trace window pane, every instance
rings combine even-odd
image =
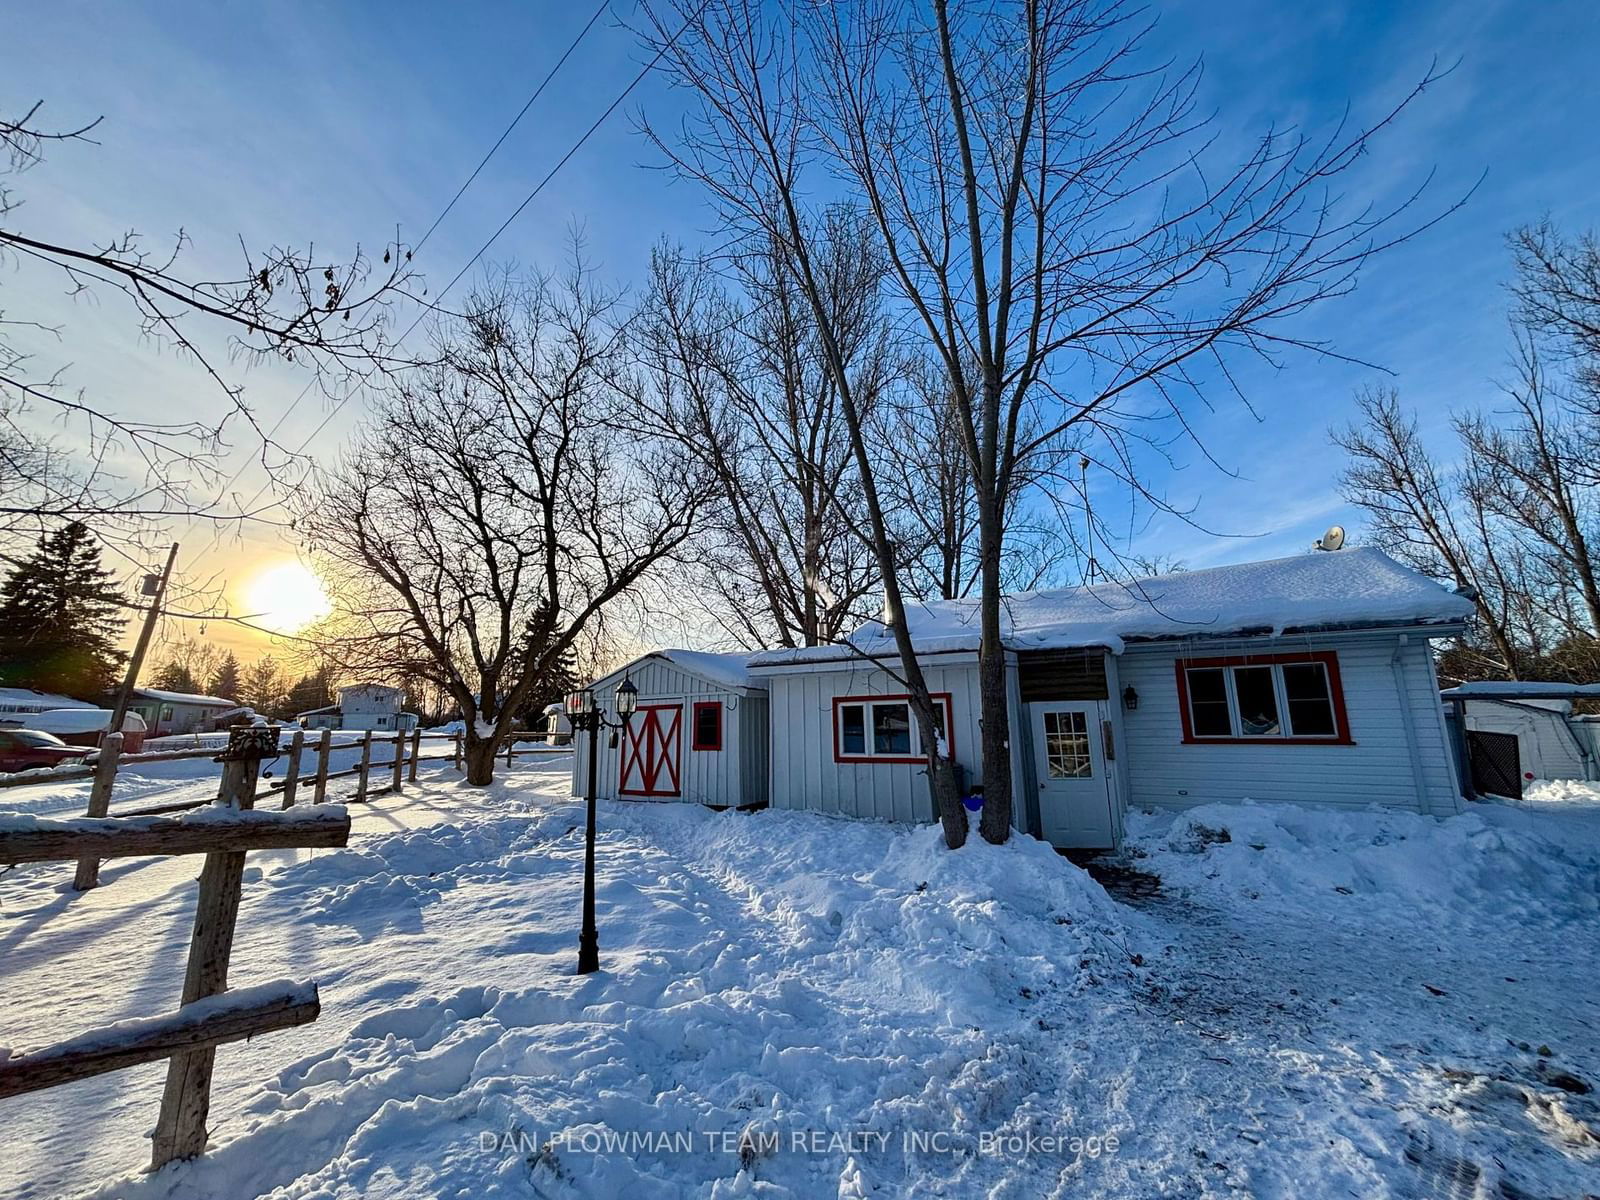
[[[1242,736],[1280,736],[1282,732],[1278,713],[1273,671],[1271,667],[1234,667],[1234,685]]]
[[[843,754],[860,755],[866,753],[865,734],[864,707],[860,705],[847,705],[841,707],[841,749]]]
[[[696,726],[693,743],[696,748],[711,749],[720,748],[721,738],[721,708],[719,704],[698,704],[695,709],[695,718]]]
[[[1326,670],[1322,663],[1289,664],[1282,667],[1290,726],[1296,736],[1336,736],[1337,731]]]
[[[1085,713],[1080,712],[1046,711],[1043,716],[1045,739],[1046,770],[1048,778],[1089,778],[1094,774]]]
[[[911,751],[910,720],[908,704],[903,703],[873,704],[873,753],[884,755],[909,755]]]
[[[1192,731],[1197,736],[1231,736],[1233,732],[1229,711],[1224,673],[1220,668],[1189,669],[1186,673],[1190,698]]]

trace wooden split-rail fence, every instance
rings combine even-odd
[[[246,854],[260,849],[341,847],[347,844],[351,820],[342,805],[308,806],[292,813],[253,810],[259,757],[231,749],[223,754],[222,796],[205,814],[67,818],[33,817],[0,819],[0,863],[70,861],[97,866],[103,858],[204,853],[180,1006],[170,1014],[117,1024],[48,1047],[0,1059],[0,1098],[26,1093],[165,1058],[170,1064],[153,1137],[151,1169],[202,1153],[207,1143],[211,1082],[217,1046],[315,1020],[321,1008],[314,982],[285,980],[229,991],[229,964],[241,898]]]
[[[456,734],[452,754],[422,755],[422,741],[451,735],[368,732],[358,741],[334,745],[329,731],[294,731],[287,749],[284,776],[259,791],[263,735],[278,731],[245,727],[231,733],[229,747],[121,756],[122,734],[108,734],[91,766],[0,778],[0,787],[93,778],[86,817],[0,817],[0,865],[58,861],[76,863],[75,889],[97,887],[101,859],[121,857],[205,854],[179,1008],[165,1015],[119,1023],[44,1048],[0,1058],[0,1100],[161,1059],[170,1060],[152,1147],[151,1169],[203,1153],[207,1145],[211,1082],[217,1046],[317,1020],[321,1005],[314,982],[287,979],[229,990],[229,963],[240,905],[246,854],[263,849],[341,847],[347,845],[351,821],[345,806],[324,803],[330,780],[357,777],[356,801],[402,789],[425,761],[451,761],[460,770],[464,747]],[[118,767],[209,756],[223,765],[218,798],[109,814]],[[358,766],[330,771],[330,753],[357,747],[361,750]],[[387,741],[395,746],[389,762],[372,762],[373,743]],[[570,752],[548,747],[518,750],[512,741],[505,755]],[[257,810],[256,801],[280,796],[280,811]],[[313,803],[296,807],[297,798],[308,789]],[[374,785],[374,772],[387,772],[387,781]]]

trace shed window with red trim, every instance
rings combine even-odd
[[[834,761],[839,762],[917,763],[925,761],[918,729],[906,695],[834,697]],[[939,734],[949,742],[953,721],[952,699],[949,693],[933,694],[935,723]],[[953,755],[953,749],[947,744],[944,752]]]
[[[1297,654],[1253,655],[1178,660],[1176,678],[1184,743],[1352,744],[1336,652],[1317,652]]]
[[[722,750],[723,705],[719,700],[709,702],[696,702],[693,707],[693,737],[691,749],[695,751],[718,751]]]

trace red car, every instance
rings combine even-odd
[[[46,732],[23,729],[0,729],[0,773],[53,767],[59,764],[79,761],[92,752],[90,747],[69,746],[59,738]]]

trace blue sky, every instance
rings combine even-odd
[[[1182,446],[1165,491],[1209,528],[1239,537],[1208,537],[1170,518],[1133,524],[1137,551],[1174,553],[1194,566],[1295,552],[1333,521],[1360,525],[1336,494],[1339,460],[1325,430],[1346,417],[1355,388],[1388,379],[1416,409],[1442,450],[1451,409],[1491,402],[1506,359],[1504,233],[1547,212],[1570,229],[1600,226],[1600,7],[1590,3],[1237,3],[1169,3],[1150,47],[1177,60],[1205,56],[1204,98],[1224,139],[1246,140],[1272,123],[1322,128],[1349,104],[1359,120],[1401,96],[1435,59],[1459,65],[1381,142],[1352,183],[1362,193],[1391,194],[1436,170],[1433,204],[1446,204],[1488,173],[1465,209],[1414,242],[1372,263],[1355,295],[1314,312],[1296,331],[1390,368],[1394,376],[1328,360],[1293,358],[1284,370],[1247,372],[1258,418],[1224,395],[1198,426],[1229,475]],[[235,3],[87,4],[68,1],[8,15],[0,100],[10,110],[40,97],[63,123],[104,114],[99,146],[62,147],[21,182],[19,229],[64,240],[100,240],[129,227],[158,239],[186,229],[195,270],[235,262],[237,242],[314,241],[332,251],[393,236],[417,239],[592,11],[590,3]],[[621,285],[640,281],[651,244],[664,235],[695,244],[709,220],[697,193],[669,177],[620,111],[495,246],[494,262],[554,263],[575,224],[602,270]],[[637,71],[643,59],[616,3],[428,245],[418,264],[440,287]],[[5,307],[68,322],[74,381],[127,407],[174,412],[209,412],[219,402],[191,366],[139,343],[113,306],[64,301],[51,281],[16,272],[5,280]],[[249,373],[250,400],[272,421],[304,382],[288,370]],[[243,556],[284,553],[268,537],[210,550],[191,565],[234,575]],[[673,98],[653,79],[636,91],[631,108],[670,117]],[[326,415],[313,397],[284,426],[296,442]],[[352,404],[318,443],[331,452],[356,415]],[[1095,497],[1106,512],[1120,512],[1123,499],[1108,486]],[[262,478],[247,471],[238,486],[248,495]]]

